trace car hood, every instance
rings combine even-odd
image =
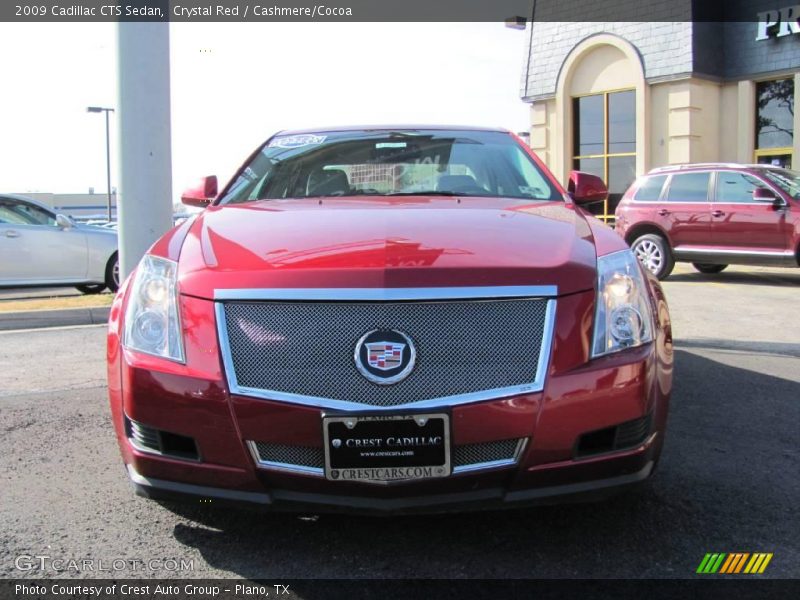
[[[84,224],[82,223],[77,223],[73,225],[76,229],[93,234],[103,235],[107,235],[117,237],[119,232],[116,230],[100,226]]]
[[[560,202],[536,202],[491,198],[417,197],[376,197],[269,200],[209,208],[192,223],[180,251],[179,273],[181,293],[213,299],[215,290],[251,288],[357,288],[540,285],[556,286],[560,295],[595,287],[596,254],[590,226],[577,208]]]

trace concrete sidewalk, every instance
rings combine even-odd
[[[66,326],[101,324],[108,322],[110,306],[99,306],[97,307],[89,307],[49,310],[40,310],[5,312],[0,312],[0,331]]]
[[[14,288],[0,288],[0,301],[11,300],[23,300],[62,297],[77,297],[83,295],[74,287],[16,287]]]

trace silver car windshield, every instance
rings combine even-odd
[[[335,196],[346,197],[369,195],[391,196],[414,195],[439,195],[519,198],[533,200],[558,200],[562,199],[545,174],[518,143],[508,133],[488,131],[407,130],[324,132],[316,134],[279,135],[271,139],[241,172],[222,198],[221,204],[269,199]]]

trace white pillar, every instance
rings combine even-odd
[[[169,23],[120,22],[117,27],[118,71],[118,102],[117,123],[119,190],[118,208],[119,246],[121,277],[125,277],[133,270],[151,244],[172,226],[172,192],[171,171]]]

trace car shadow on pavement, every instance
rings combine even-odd
[[[676,340],[675,345],[680,349],[698,349],[746,352],[766,355],[787,356],[800,358],[800,340],[796,342],[772,342],[753,340],[736,340],[717,338],[694,338],[690,339]]]
[[[716,274],[705,274],[697,272],[677,272],[670,275],[665,281],[670,282],[724,283],[732,284],[768,286],[800,286],[800,269],[794,268],[788,268],[779,270],[774,270],[767,272],[753,271],[749,272],[737,271],[726,271]]]
[[[796,577],[800,556],[796,500],[800,495],[796,468],[798,463],[797,424],[800,420],[800,383],[760,373],[755,355],[741,355],[741,365],[733,366],[700,355],[693,349],[676,351],[676,379],[663,459],[654,478],[643,487],[597,503],[538,507],[522,510],[406,517],[299,516],[169,505],[185,520],[174,527],[174,537],[185,546],[196,548],[211,567],[246,578],[374,578],[679,577],[691,577],[706,552],[775,552],[775,556],[765,576]]]

